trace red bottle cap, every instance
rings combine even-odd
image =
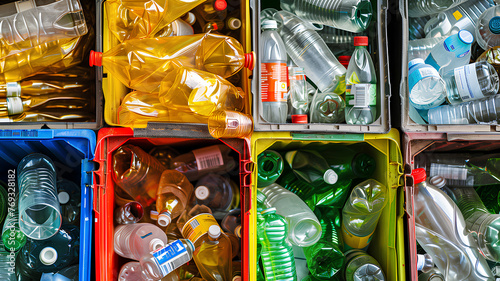
[[[96,52],[92,50],[91,51],[90,53],[89,64],[91,67],[96,66],[102,66],[102,52]]]
[[[412,171],[412,175],[414,180],[414,184],[418,184],[425,181],[426,179],[426,173],[425,169],[421,168],[417,168]]]
[[[354,39],[354,46],[368,46],[368,37],[366,36],[355,36]]]
[[[300,123],[304,124],[308,123],[308,115],[306,114],[296,114],[291,116],[292,123]]]
[[[346,68],[347,68],[351,58],[351,56],[339,56],[338,59],[341,64]]]
[[[249,70],[253,70],[255,66],[255,56],[254,52],[250,52],[252,53],[247,53],[245,54],[245,58],[244,67],[248,68]]]
[[[214,6],[215,10],[220,11],[222,11],[226,9],[227,8],[227,4],[225,0],[216,0],[214,4]]]
[[[214,22],[212,25],[213,26],[213,30],[219,30],[219,28],[217,24],[217,23]]]

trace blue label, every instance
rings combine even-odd
[[[421,64],[411,68],[413,69],[409,71],[408,77],[409,87],[409,91],[411,92],[413,88],[418,82],[424,78],[429,77],[440,77],[440,76],[436,69],[433,68],[428,65],[425,65]]]
[[[142,236],[139,237],[142,239],[146,238],[152,235],[154,233],[151,232]]]
[[[187,250],[183,244],[180,240],[176,240],[176,241],[170,244],[151,253],[153,255],[154,259],[158,266],[161,270],[164,276],[168,275],[171,272],[185,263],[190,260]]]

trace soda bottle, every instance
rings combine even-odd
[[[220,211],[228,211],[231,204],[233,195],[233,191],[228,179],[223,176],[216,174],[207,174],[201,178],[197,181],[195,189],[194,194],[196,198],[197,204],[202,205],[208,206],[213,212]]]
[[[208,235],[206,238],[201,240],[199,245],[194,252],[193,258],[198,268],[202,278],[208,281],[226,280],[230,280],[232,276],[232,264],[229,262],[232,258],[232,249],[231,242],[227,236],[223,233],[218,225],[211,225],[208,230]]]
[[[18,174],[19,200],[19,225],[20,229],[28,238],[36,240],[45,240],[57,234],[62,224],[61,208],[57,197],[56,182],[56,173],[53,161],[45,155],[38,153],[32,153],[22,159],[17,168]]]
[[[81,190],[79,186],[73,182],[65,179],[62,179],[57,182],[57,186],[58,198],[61,208],[61,214],[64,222],[74,224],[79,226],[81,205]]]
[[[4,244],[0,240],[0,280],[9,281],[16,281],[15,268],[15,261],[16,255],[13,251],[9,251],[4,248]],[[10,261],[12,256],[14,262]]]
[[[172,168],[186,175],[189,181],[195,181],[206,174],[213,173],[222,174],[227,173],[235,169],[238,165],[235,159],[229,155],[232,150],[231,148],[223,144],[219,144],[193,150],[190,152],[175,157],[172,161]]]
[[[221,222],[221,226],[224,231],[226,231],[235,235],[236,237],[241,238],[242,236],[242,232],[241,213],[241,209],[234,209],[230,211],[224,216],[224,217]]]
[[[425,63],[423,59],[418,58],[410,61],[409,64],[408,80],[409,86],[409,95],[410,103],[415,109],[422,110],[430,109],[438,106],[445,102],[446,92],[446,84],[437,71],[430,65]]]
[[[138,223],[134,224],[120,225],[115,228],[114,237],[114,251],[120,256],[131,259],[140,260],[145,255],[165,246],[168,242],[166,234],[158,227],[149,223]]]
[[[115,183],[136,201],[145,207],[151,205],[155,200],[161,175],[165,168],[160,162],[137,146],[131,145],[123,145],[116,150],[113,154],[112,164],[113,170],[112,176]]]
[[[134,224],[140,221],[142,218],[144,214],[144,209],[142,205],[138,202],[134,201],[133,202],[129,202],[122,206],[117,208],[114,212],[114,216],[116,224]]]
[[[496,16],[498,16],[498,8],[494,5],[482,13],[477,22],[477,26],[475,32],[476,37],[479,45],[483,50],[487,50],[493,47],[500,45],[500,28],[499,30],[500,19]]]
[[[265,187],[275,182],[281,175],[283,171],[284,167],[282,156],[277,152],[273,150],[266,150],[258,155],[257,162],[257,186],[260,188]]]
[[[427,114],[429,124],[477,124],[495,122],[500,119],[500,96],[495,95],[485,98],[455,105],[445,105],[433,108],[430,109]]]
[[[285,158],[291,169],[292,169],[296,176],[315,186],[316,188],[315,192],[318,193],[329,189],[338,181],[338,175],[329,166],[325,159],[318,152],[310,150],[295,150],[286,152]]]
[[[41,278],[40,281],[78,281],[79,277],[79,265],[72,265],[74,266],[67,267],[55,273],[43,273]]]
[[[345,112],[346,104],[343,98],[337,94],[332,92],[322,92],[316,91],[310,104],[310,123],[340,123],[344,122],[345,118]]]
[[[440,12],[445,10],[450,9],[462,3],[466,2],[466,0],[410,0],[408,3],[408,11],[409,17],[415,18],[430,15],[436,14]]]
[[[375,180],[369,179],[355,186],[351,192],[350,196],[342,211],[342,234],[346,249],[366,249],[370,242],[383,209],[387,202],[387,190],[386,186]]]
[[[267,20],[262,23],[261,48],[261,95],[260,99],[262,104],[262,118],[268,122],[273,123],[286,123],[287,111],[287,100],[286,96],[288,88],[288,69],[286,64],[287,60],[286,49],[284,44],[277,31],[277,23],[273,20]]]
[[[367,49],[368,43],[368,36],[356,36],[354,39],[355,50],[350,60],[346,75],[346,105],[345,118],[347,124],[360,124],[365,125],[373,123],[376,119],[377,115],[377,77],[371,56]]]
[[[25,234],[21,230],[19,226],[18,196],[15,197],[13,208],[11,206],[11,212],[9,212],[3,224],[2,233],[2,241],[5,248],[11,252],[16,252],[23,247],[26,243],[27,239]]]
[[[444,41],[437,44],[433,47],[430,53],[425,60],[425,63],[430,65],[440,72],[440,74],[446,73],[447,71],[455,69],[457,67],[468,64],[470,58],[471,44],[473,43],[474,39],[473,35],[467,30],[460,30],[457,34],[449,35]]]
[[[236,111],[230,110],[216,110],[209,116],[208,121],[208,129],[211,136],[217,139],[220,138],[246,138],[250,137],[253,131],[253,119],[251,115]]]
[[[434,267],[434,263],[432,257],[428,254],[423,254],[425,255],[419,254],[417,256],[417,270],[422,272],[425,273],[430,272]]]
[[[161,176],[158,188],[156,200],[156,208],[159,214],[158,217],[158,224],[163,227],[166,227],[184,211],[192,197],[193,193],[193,185],[188,180],[185,175],[178,171],[174,170],[165,170]]]
[[[210,208],[206,206],[202,205],[195,205],[193,206],[188,206],[180,216],[178,219],[176,224],[178,229],[181,233],[183,237],[192,241],[196,246],[197,249],[201,241],[200,238],[206,236],[211,225],[218,225],[218,224],[212,213]]]
[[[346,264],[344,272],[345,278],[346,281],[363,280],[367,280],[382,281],[386,280],[384,273],[379,263],[372,257],[365,252],[360,250],[352,250],[345,253],[346,257]]]

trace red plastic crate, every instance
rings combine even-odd
[[[249,280],[249,237],[248,232],[251,200],[250,185],[252,166],[250,158],[249,141],[240,139],[232,139],[216,140],[212,138],[205,138],[175,137],[174,130],[153,131],[154,137],[134,136],[134,131],[129,128],[103,128],[98,132],[97,145],[95,155],[95,160],[100,166],[94,177],[94,196],[95,226],[96,280],[103,281],[117,280],[122,260],[114,251],[113,246],[114,224],[113,212],[115,208],[114,193],[115,184],[112,178],[112,170],[111,161],[107,161],[115,150],[125,143],[134,144],[147,150],[155,145],[172,145],[177,146],[181,145],[185,148],[205,146],[222,143],[230,147],[239,154],[240,162],[239,174],[240,182],[240,207],[242,211],[242,237],[241,241],[242,275],[243,280]]]

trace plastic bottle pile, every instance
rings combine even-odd
[[[122,281],[157,280],[241,280],[241,271],[240,240],[243,234],[239,204],[239,185],[230,178],[238,179],[239,172],[237,159],[228,146],[220,144],[200,148],[180,155],[174,148],[167,146],[159,146],[152,149],[149,154],[137,146],[125,144],[115,151],[112,158],[113,178],[116,184],[115,195],[117,207],[114,214],[115,219],[114,252],[128,261],[121,265],[118,280]]]
[[[439,1],[432,4],[428,1],[409,0],[409,14],[410,18],[408,54],[409,67],[408,78],[410,113],[411,120],[421,124],[497,124],[500,119],[499,82],[498,72],[500,65],[498,60],[495,56],[499,51],[500,41],[499,16],[500,9],[492,0],[464,1]]]
[[[0,244],[0,259],[2,265],[0,269],[0,279],[5,281],[26,280],[41,280],[45,281],[58,280],[79,280],[80,222],[80,214],[81,194],[80,187],[75,183],[66,179],[57,180],[54,162],[44,154],[34,153],[22,159],[16,170],[9,174],[9,179],[17,179],[17,183],[9,180],[9,185],[0,186],[0,193],[5,193],[0,197],[3,207],[8,211],[0,216],[0,221],[3,225]]]
[[[266,150],[259,155],[257,161],[258,184],[257,199],[257,253],[258,257],[257,280],[385,280],[385,275],[379,263],[372,257],[366,253],[382,211],[387,202],[388,191],[384,185],[371,178],[375,170],[375,159],[367,154],[358,152],[344,145],[337,145],[326,150],[302,150],[282,151]]]

